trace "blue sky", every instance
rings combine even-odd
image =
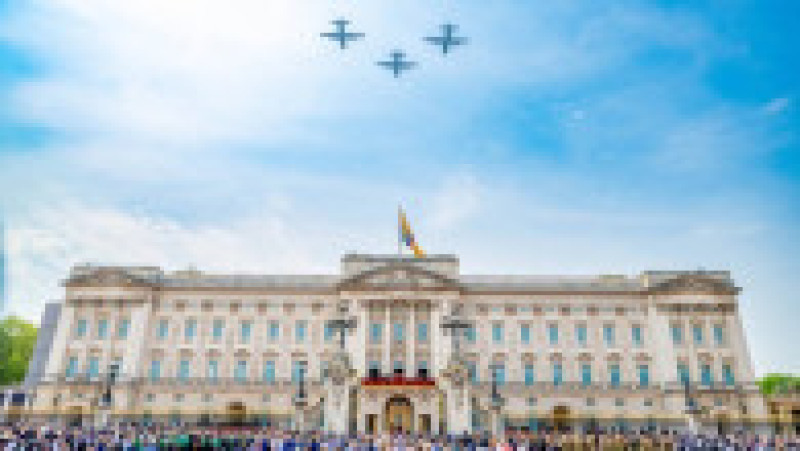
[[[114,2],[62,0],[0,1],[0,203],[9,233],[11,311],[36,319],[45,300],[59,298],[58,281],[75,261],[160,264],[175,270],[191,265],[210,270],[289,273],[334,272],[343,251],[394,252],[397,202],[405,204],[422,246],[433,253],[458,253],[465,273],[634,274],[647,269],[730,269],[743,289],[741,307],[757,371],[800,371],[800,351],[790,340],[800,309],[793,283],[798,274],[800,154],[798,144],[799,3],[790,1],[538,2],[512,1],[405,1],[241,0],[236,7],[208,0]],[[458,22],[472,43],[444,59],[420,40],[444,21]],[[342,15],[368,36],[345,53],[317,37]],[[397,80],[373,64],[395,48],[403,48],[420,68]]]

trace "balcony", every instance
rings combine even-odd
[[[434,379],[427,377],[407,377],[403,375],[377,376],[373,376],[362,378],[361,385],[367,387],[435,387],[436,384]]]

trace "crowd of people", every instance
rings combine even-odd
[[[320,432],[302,433],[264,428],[197,428],[129,425],[106,428],[76,427],[59,428],[41,425],[36,426],[16,423],[11,425],[0,425],[0,450],[163,450],[214,449],[241,450],[473,450],[727,450],[800,450],[800,439],[794,437],[772,436],[768,437],[744,433],[725,435],[691,435],[672,432],[587,433],[542,431],[536,432],[509,432],[501,438],[482,434],[468,435],[426,436],[400,433],[371,435],[359,434],[340,436]]]

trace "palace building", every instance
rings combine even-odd
[[[754,373],[738,308],[739,289],[726,271],[646,271],[637,275],[557,276],[461,275],[456,255],[411,256],[350,254],[343,256],[339,275],[216,275],[195,270],[168,272],[156,267],[75,266],[64,283],[64,300],[50,306],[27,382],[28,402],[16,413],[66,421],[134,421],[250,423],[337,432],[402,430],[423,433],[495,431],[507,428],[697,428],[750,428],[765,421],[765,403],[754,384]]]

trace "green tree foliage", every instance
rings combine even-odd
[[[800,376],[796,376],[788,374],[773,373],[775,374],[768,374],[756,382],[763,393],[767,395],[792,392],[800,392]]]
[[[10,316],[0,321],[0,386],[21,383],[24,379],[28,365],[35,349],[38,330],[33,324],[15,316]]]

